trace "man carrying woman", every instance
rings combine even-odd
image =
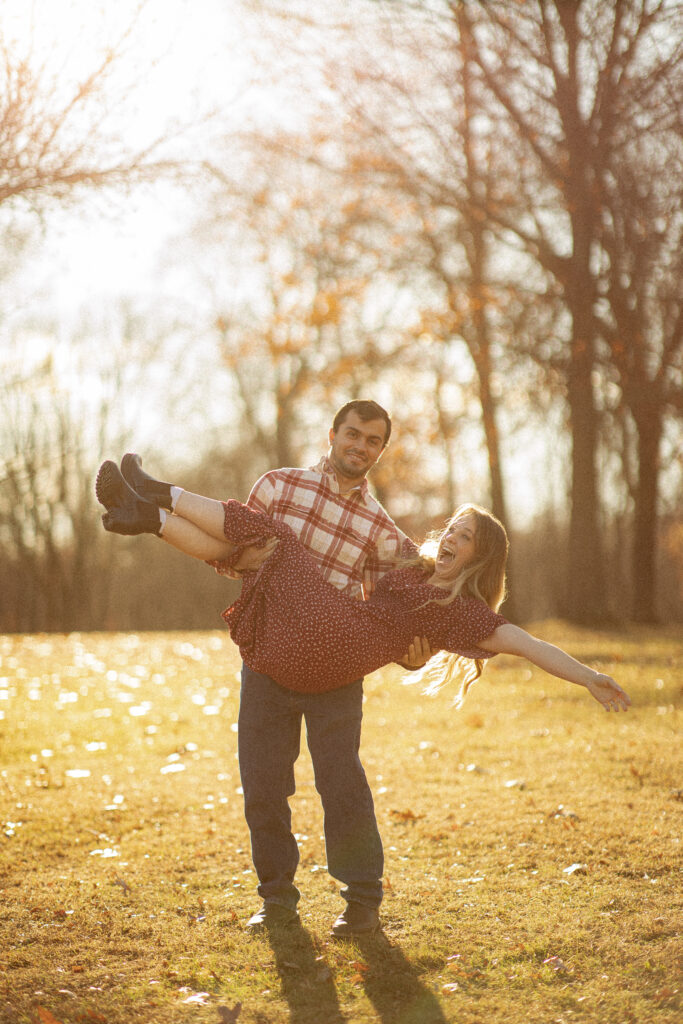
[[[560,678],[585,687],[606,710],[627,710],[629,698],[613,679],[576,661],[562,650],[534,638],[496,613],[504,596],[508,544],[504,528],[489,512],[474,505],[461,506],[438,537],[432,539],[418,551],[367,493],[365,473],[377,461],[389,437],[390,420],[375,403],[351,403],[338,413],[330,434],[330,454],[313,470],[277,470],[260,478],[246,505],[205,498],[148,477],[136,456],[124,456],[121,474],[113,462],[104,463],[97,478],[97,496],[108,510],[102,520],[107,530],[122,534],[155,533],[176,548],[226,571],[257,540],[266,556],[259,570],[245,574],[241,597],[223,614],[244,658],[239,726],[239,752],[247,818],[263,906],[248,924],[253,928],[296,923],[299,894],[293,882],[299,854],[291,829],[288,797],[294,793],[293,766],[299,751],[301,717],[305,718],[316,783],[325,810],[325,833],[329,872],[343,882],[347,906],[332,927],[333,935],[344,937],[375,931],[381,898],[382,850],[370,791],[359,758],[362,676],[392,661],[404,662],[410,639],[413,666],[437,649],[432,671],[436,686],[458,678],[462,696],[481,671],[482,660],[498,652],[523,656]],[[364,584],[371,597],[366,602],[355,599]]]

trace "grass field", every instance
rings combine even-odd
[[[366,680],[363,756],[387,853],[382,935],[353,945],[329,939],[329,925],[342,906],[335,881],[326,873],[321,814],[307,752],[299,759],[293,813],[302,855],[298,877],[303,928],[292,936],[248,936],[243,925],[258,903],[242,809],[236,752],[239,661],[226,633],[0,636],[0,853],[0,1023],[5,1024],[169,1024],[177,1022],[261,1024],[444,1024],[570,1024],[673,1024],[679,1016],[680,811],[683,794],[677,727],[683,679],[683,643],[674,629],[586,633],[552,621],[531,629],[615,676],[633,697],[628,714],[606,714],[584,691],[552,679],[517,659],[492,661],[459,713],[451,709],[449,693],[427,699],[393,667]]]

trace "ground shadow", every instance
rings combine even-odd
[[[281,979],[283,995],[289,1006],[291,1024],[317,1019],[325,1024],[343,1024],[347,1020],[341,1010],[333,977],[309,933],[302,927],[284,929],[273,929],[268,932],[267,938],[275,956],[276,968]]]
[[[363,975],[363,982],[367,996],[373,1004],[382,1024],[447,1024],[436,994],[420,979],[418,968],[409,961],[398,947],[392,944],[382,931],[372,936],[356,939],[355,944],[362,954],[367,970]]]

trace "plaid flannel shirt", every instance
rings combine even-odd
[[[371,494],[364,478],[356,488],[341,494],[329,459],[325,457],[311,469],[285,468],[267,472],[254,485],[247,502],[249,506],[287,523],[314,557],[325,579],[339,589],[359,598],[369,595],[377,581],[391,568],[396,557],[409,557],[416,552],[415,544],[393,523],[388,514]]]

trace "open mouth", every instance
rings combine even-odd
[[[444,545],[438,555],[438,561],[444,563],[449,563],[453,561],[455,557],[455,552],[449,548]]]

